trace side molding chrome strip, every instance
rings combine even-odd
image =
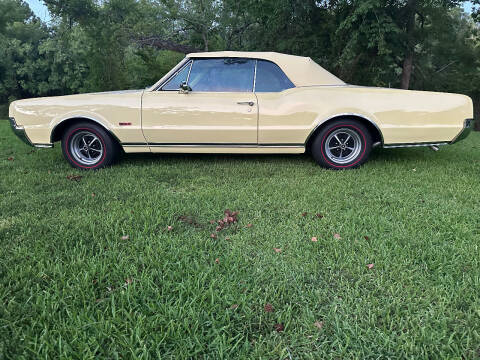
[[[420,147],[428,147],[437,146],[448,145],[448,142],[439,142],[435,143],[407,143],[401,144],[403,143],[395,144],[388,144],[383,146],[383,148],[401,148]]]
[[[234,143],[230,144],[226,143],[203,143],[199,144],[189,143],[122,143],[121,145],[125,147],[178,147],[201,148],[207,148],[211,147],[224,148],[302,148],[305,146],[302,144],[260,144],[238,143]]]
[[[51,143],[47,144],[41,144],[35,143],[32,145],[36,148],[52,148],[55,146]]]

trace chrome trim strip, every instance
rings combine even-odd
[[[303,144],[258,144],[238,143],[234,143],[230,144],[226,143],[204,143],[200,144],[186,143],[122,143],[121,145],[125,147],[184,147],[193,148],[197,147],[206,148],[212,147],[225,148],[304,148]]]
[[[38,144],[36,143],[32,145],[36,148],[52,148],[55,146],[51,143],[45,144]]]
[[[190,77],[191,72],[193,67],[194,60],[193,58],[190,62],[190,66],[189,71],[187,75],[186,84],[188,85]]]
[[[256,89],[256,83],[257,73],[258,59],[255,59],[254,77],[253,82],[253,93],[255,93]]]
[[[448,145],[448,142],[436,142],[434,143],[407,143],[391,144],[383,145],[383,148],[401,148],[420,147],[439,146],[444,145]]]
[[[325,119],[320,123],[311,131],[306,140],[304,144],[306,146],[311,137],[316,130],[327,122],[333,119],[338,117],[351,116],[359,117],[371,123],[378,131],[380,135],[381,139],[381,144],[384,144],[384,138],[382,133],[380,129],[376,123],[369,118],[363,115],[356,113],[341,113],[332,116]]]

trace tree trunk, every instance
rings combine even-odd
[[[416,6],[417,0],[408,0],[405,10],[406,12],[406,32],[407,42],[405,51],[402,71],[401,86],[402,89],[408,89],[413,69],[413,62],[415,43],[414,35],[415,27],[415,22]]]
[[[408,89],[409,87],[412,72],[413,64],[413,51],[409,51],[404,60],[402,72],[401,87],[403,89]]]
[[[207,49],[209,49],[208,44],[208,34],[207,30],[205,30],[202,32],[202,36],[204,43],[204,51],[206,52],[210,51]]]
[[[474,97],[473,96],[474,115],[474,119],[475,121],[474,126],[474,130],[476,131],[480,131],[480,95],[478,95]]]

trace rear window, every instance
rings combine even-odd
[[[264,60],[258,60],[257,66],[256,81],[255,92],[280,92],[290,88],[296,87],[294,85],[280,68],[280,67],[272,62]]]

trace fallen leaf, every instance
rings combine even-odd
[[[220,262],[219,258],[216,258],[215,261],[215,263],[219,264]]]
[[[284,325],[280,323],[276,324],[275,323],[274,327],[277,332],[283,332],[284,330]]]
[[[306,212],[304,212],[300,215],[302,215],[302,217],[304,217],[309,213]]]
[[[337,233],[336,232],[333,236],[335,239],[340,240],[341,238],[341,236]]]
[[[173,227],[171,226],[167,226],[167,231],[172,231],[173,229]]]
[[[370,238],[368,236],[364,236],[364,239],[368,241]]]
[[[374,264],[372,263],[373,264],[369,264],[367,265],[368,269],[370,269],[374,268]]]
[[[230,237],[226,237],[225,240],[230,241]]]
[[[120,238],[123,240],[128,240],[129,239],[129,235],[125,235]]]
[[[314,326],[318,328],[320,331],[323,327],[324,323],[323,321],[316,321],[314,324]]]
[[[209,236],[213,239],[216,239],[217,238],[216,234],[213,233]]]
[[[97,195],[94,193],[92,193],[91,196],[94,197]]]
[[[14,157],[8,157],[7,160],[9,161],[13,161],[14,159]]]
[[[133,282],[132,279],[128,278],[125,280],[125,284],[128,285],[129,285]]]
[[[230,309],[234,310],[238,308],[239,305],[238,304],[234,304],[232,305],[231,305]]]
[[[267,303],[266,305],[265,303],[264,310],[265,312],[269,312],[269,313],[274,311],[274,310],[273,306],[269,303]]]
[[[213,224],[217,223],[218,225],[216,228],[216,232],[218,232],[226,228],[235,223],[237,223],[238,219],[237,220],[238,211],[232,212],[231,210],[227,209],[224,212],[224,216],[223,218],[216,221],[210,220],[210,223]]]
[[[201,227],[201,226],[196,220],[193,216],[183,215],[181,215],[176,219],[182,222],[187,224],[192,225],[195,227]]]
[[[325,216],[319,213],[318,214],[317,212],[316,217],[321,219],[322,218]]]
[[[250,223],[246,225],[247,228],[251,228],[253,225]]]
[[[282,250],[283,249],[277,248],[273,248],[276,253],[280,253]]]
[[[312,237],[311,240],[313,242],[317,242],[318,241],[317,237]]]
[[[79,179],[82,179],[83,176],[79,175],[67,175],[67,177],[66,177],[68,180],[77,181],[77,182],[81,180]]]

